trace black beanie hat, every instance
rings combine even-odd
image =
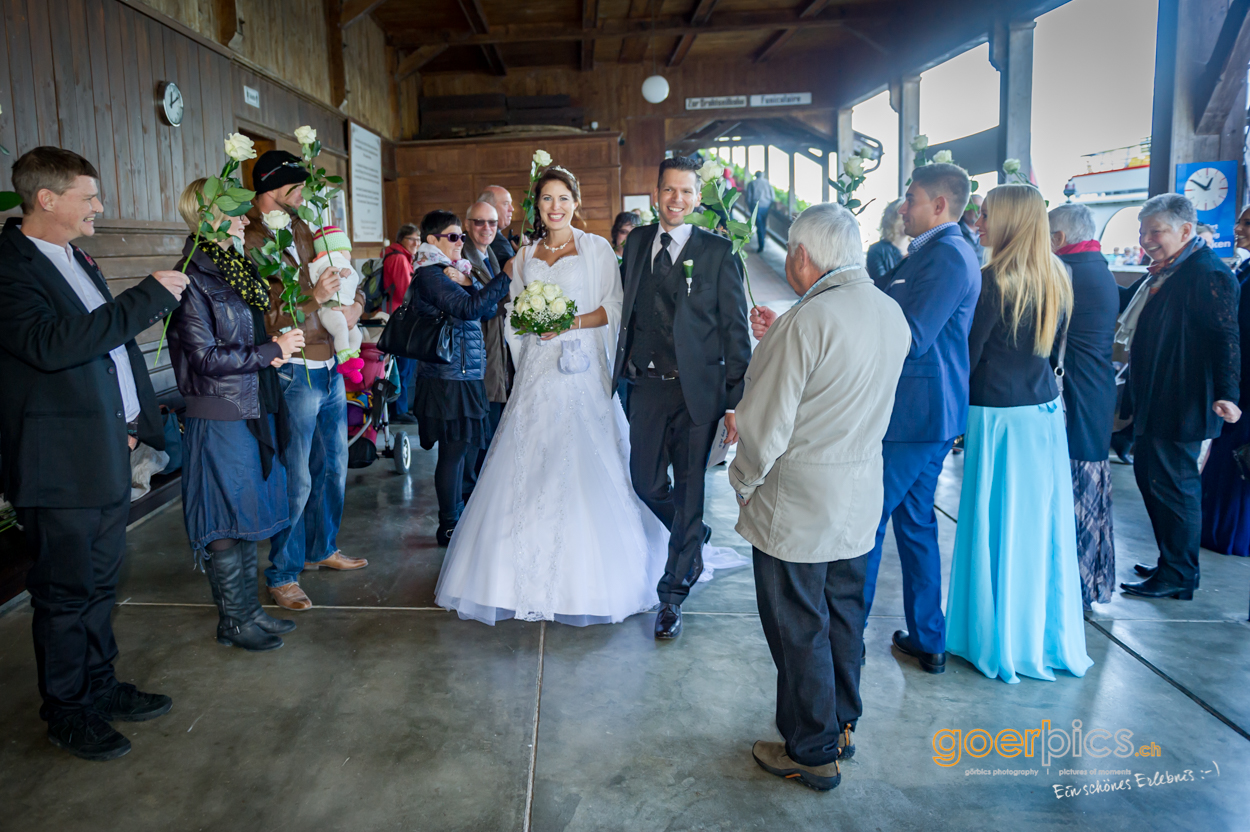
[[[257,194],[268,192],[297,183],[305,182],[309,177],[308,171],[300,164],[300,157],[284,150],[270,150],[261,155],[257,160],[252,171],[253,189]]]

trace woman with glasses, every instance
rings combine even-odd
[[[446,547],[463,508],[462,487],[465,461],[487,445],[489,434],[489,401],[484,383],[486,353],[481,321],[495,316],[500,300],[509,294],[510,280],[504,271],[480,289],[470,280],[471,264],[461,256],[467,238],[455,213],[436,209],[423,217],[421,224],[422,242],[416,252],[416,268],[411,289],[419,315],[434,317],[447,315],[452,323],[451,360],[446,364],[418,362],[414,391],[413,412],[417,419],[421,446],[427,450],[439,445],[435,476],[435,487],[439,505],[438,544]]]

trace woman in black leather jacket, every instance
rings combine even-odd
[[[296,629],[293,622],[272,618],[262,611],[257,594],[257,543],[289,525],[286,474],[279,455],[286,441],[286,419],[276,369],[303,345],[303,332],[297,328],[271,340],[265,333],[263,314],[269,306],[268,284],[242,252],[242,239],[247,217],[230,218],[230,238],[220,243],[188,238],[179,264],[191,258],[184,270],[190,282],[168,329],[170,356],[178,387],[186,403],[182,485],[185,523],[193,549],[202,560],[219,613],[217,641],[255,651],[276,649],[284,644],[278,635]],[[197,197],[207,180],[198,179],[184,190],[178,206],[181,214],[193,232],[200,224]],[[216,215],[214,226],[227,218]]]
[[[479,290],[468,276],[469,262],[460,258],[465,239],[458,216],[448,211],[431,211],[421,222],[422,245],[416,250],[416,270],[410,290],[418,312],[424,316],[449,315],[453,328],[451,361],[446,364],[418,363],[414,388],[413,414],[418,418],[420,442],[423,448],[439,447],[434,483],[439,504],[439,523],[436,535],[438,545],[447,545],[463,508],[463,472],[466,460],[487,445],[489,434],[489,403],[484,383],[486,354],[481,321],[495,316],[499,301],[508,294],[511,279],[503,272]]]

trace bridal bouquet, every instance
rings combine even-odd
[[[551,332],[560,332],[570,327],[577,312],[576,303],[566,296],[559,285],[533,281],[527,285],[524,291],[517,299],[514,305],[510,321],[517,334],[533,334],[540,335]]]

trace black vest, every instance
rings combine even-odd
[[[655,258],[649,257],[643,268],[633,312],[633,324],[634,332],[630,361],[639,371],[645,371],[651,363],[660,373],[670,373],[678,370],[674,342],[675,300],[661,276],[655,274],[653,267]],[[681,267],[674,263],[674,270]]]

